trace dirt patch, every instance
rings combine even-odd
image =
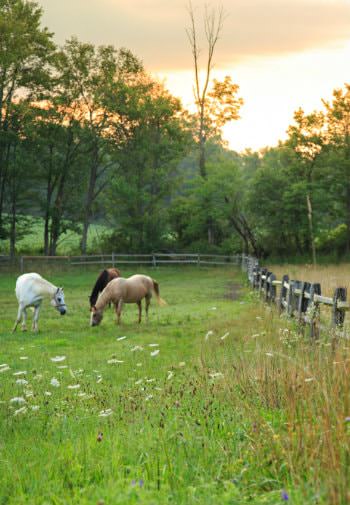
[[[234,282],[229,282],[226,286],[226,292],[224,296],[224,298],[232,300],[238,300],[241,296],[242,289],[242,285]]]

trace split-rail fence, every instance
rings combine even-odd
[[[242,254],[241,265],[243,271],[247,272],[248,280],[253,289],[257,290],[261,297],[268,303],[275,304],[280,313],[285,312],[288,316],[293,317],[303,326],[308,325],[311,338],[318,338],[321,326],[321,306],[329,306],[331,310],[331,317],[330,326],[339,330],[343,329],[344,325],[346,312],[350,310],[350,304],[347,300],[347,289],[344,287],[339,287],[334,290],[333,297],[326,297],[321,294],[321,284],[289,279],[287,274],[283,275],[282,279],[278,280],[275,274],[266,268],[260,266],[259,262],[256,258]]]

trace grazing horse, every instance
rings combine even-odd
[[[22,317],[22,331],[26,331],[26,326],[27,314],[26,309],[29,307],[34,307],[34,313],[32,327],[33,331],[38,331],[38,324],[39,312],[42,301],[45,296],[49,296],[51,300],[51,305],[57,309],[61,315],[65,314],[67,310],[64,298],[63,288],[57,287],[36,273],[27,273],[18,277],[15,290],[19,305],[17,318],[13,330],[14,333]]]
[[[138,274],[132,276],[127,279],[120,277],[111,281],[102,292],[97,301],[96,305],[91,308],[91,315],[90,326],[96,326],[102,321],[104,309],[109,302],[114,303],[117,316],[117,324],[120,323],[121,310],[124,303],[137,303],[139,312],[138,322],[141,322],[142,307],[141,300],[145,297],[146,309],[146,315],[148,318],[148,311],[153,291],[160,306],[167,304],[160,298],[159,291],[159,286],[157,282],[150,277]]]
[[[118,269],[114,268],[110,268],[102,271],[97,279],[90,296],[89,297],[90,303],[90,307],[93,307],[96,303],[99,293],[101,293],[108,283],[113,279],[120,277],[121,273]]]

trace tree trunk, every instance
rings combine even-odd
[[[93,157],[92,158],[92,163],[90,168],[90,172],[89,183],[87,194],[83,220],[83,227],[81,243],[81,252],[84,256],[87,251],[87,239],[89,226],[92,213],[92,207],[94,200],[95,190],[97,178],[98,170],[98,146],[95,142]]]
[[[16,200],[15,195],[12,196],[11,214],[11,218],[10,239],[10,257],[14,259],[16,248],[16,209],[17,211],[16,204]]]
[[[316,251],[314,238],[313,225],[313,214],[312,203],[311,198],[309,193],[307,193],[306,198],[308,213],[309,232],[310,238],[312,256],[312,260],[314,265],[316,265]]]
[[[350,252],[350,184],[347,185],[346,194],[346,214],[347,214],[346,218],[347,228],[346,247],[346,253],[349,254]]]

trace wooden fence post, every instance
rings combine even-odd
[[[266,275],[266,277],[264,289],[264,294],[265,302],[268,302],[270,297],[271,290],[270,281],[270,276],[272,272],[267,271],[265,275]]]
[[[116,253],[112,252],[112,266],[114,269],[115,265],[115,254]]]
[[[345,311],[341,309],[338,308],[338,301],[345,302],[347,298],[347,289],[345,288],[336,288],[334,292],[333,300],[332,313],[332,319],[331,323],[333,327],[337,327],[342,328],[344,323],[345,317]]]
[[[286,298],[287,304],[287,308],[286,308],[288,316],[292,316],[293,314],[293,308],[294,288],[294,282],[296,281],[290,280],[289,283],[289,288],[287,291],[287,300]]]
[[[270,299],[271,303],[274,303],[276,299],[276,294],[277,292],[276,285],[272,284],[274,283],[272,282],[276,280],[276,277],[272,272],[269,277],[270,289]]]
[[[156,267],[156,257],[153,253],[152,258],[152,263],[153,267]]]
[[[24,259],[22,255],[20,258],[20,270],[22,274],[24,271]]]
[[[279,313],[281,313],[284,309],[284,305],[283,303],[286,297],[287,292],[287,288],[284,285],[285,282],[289,283],[289,277],[286,273],[282,278],[280,294],[279,298],[278,307]]]
[[[310,287],[310,302],[309,306],[310,310],[310,337],[313,339],[318,339],[319,335],[319,326],[320,312],[319,303],[314,301],[314,297],[316,294],[321,295],[321,285],[318,283],[313,283]]]

